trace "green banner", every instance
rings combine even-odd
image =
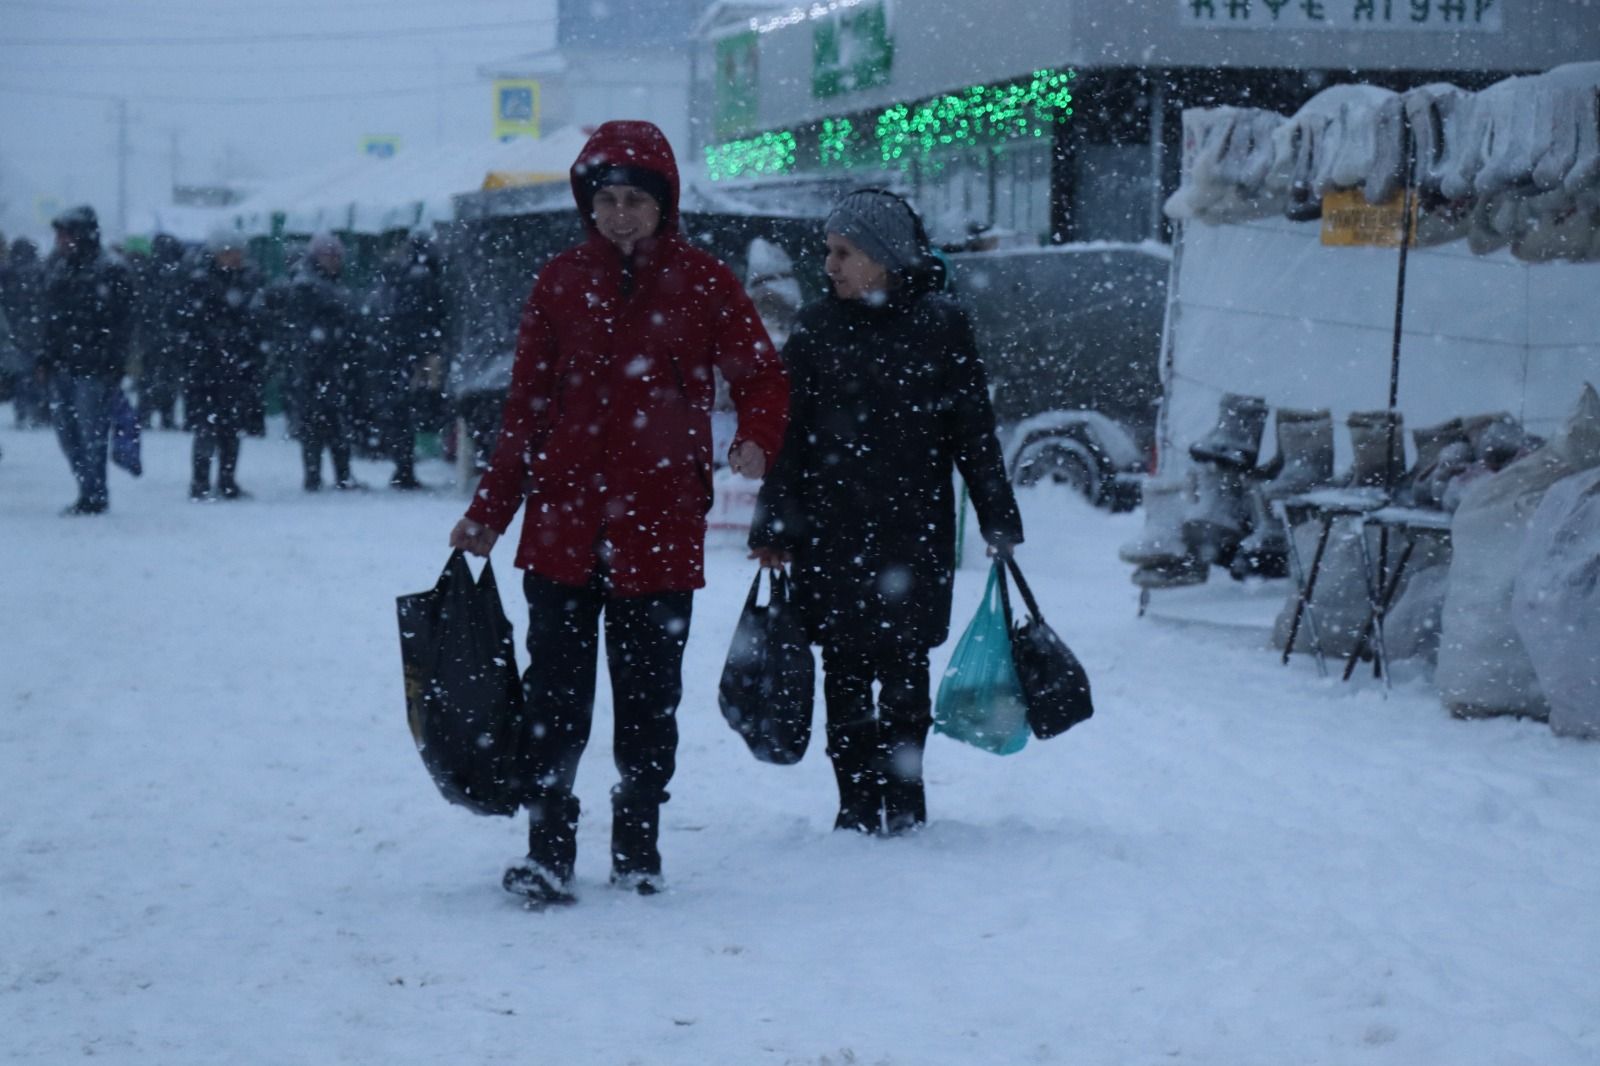
[[[714,116],[715,135],[720,139],[746,131],[755,124],[758,116],[759,92],[758,61],[759,53],[758,34],[752,31],[729,36],[716,41],[716,68]]]
[[[816,20],[813,35],[813,60],[812,85],[814,98],[826,98],[888,84],[891,76],[894,49],[884,2],[877,0],[832,13]]]

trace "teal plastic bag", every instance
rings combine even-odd
[[[1002,583],[1005,578],[1001,563],[997,561],[991,572],[984,598],[977,612],[957,644],[938,691],[933,714],[936,731],[995,754],[1006,755],[1023,749],[1030,735],[1026,707],[1012,657],[1012,646],[1001,598]]]

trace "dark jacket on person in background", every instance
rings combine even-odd
[[[1020,516],[1004,469],[983,367],[966,314],[953,299],[934,290],[942,270],[895,291],[882,306],[830,296],[804,307],[782,353],[793,383],[791,418],[781,455],[762,485],[749,544],[791,552],[794,590],[813,640],[826,645],[892,640],[926,648],[941,644],[948,636],[957,521],[953,468],[964,478],[986,540],[1013,545],[1023,539]]]
[[[263,331],[255,299],[261,288],[261,276],[249,264],[232,271],[222,268],[210,254],[189,281],[194,310],[194,328],[184,390],[188,428],[196,432],[208,429],[224,434],[259,431],[263,361]]]
[[[159,366],[184,366],[190,358],[189,348],[196,323],[194,281],[196,265],[187,261],[184,247],[178,239],[168,234],[159,234],[153,239],[148,263],[142,273],[138,302],[138,327],[140,348],[147,374]]]
[[[300,400],[319,390],[345,394],[353,383],[365,338],[356,303],[338,277],[326,273],[309,255],[291,279],[270,290],[262,306],[277,320],[273,327],[274,346],[290,389]]]
[[[632,596],[687,591],[702,587],[704,539],[713,494],[710,415],[715,393],[713,366],[728,380],[739,415],[738,444],[752,440],[771,460],[780,445],[787,416],[788,386],[783,367],[748,297],[729,267],[688,243],[678,230],[679,175],[670,147],[658,128],[646,122],[607,122],[592,135],[572,169],[573,193],[590,232],[587,241],[556,256],[539,274],[523,312],[511,384],[496,450],[467,517],[503,532],[524,501],[527,509],[515,564],[560,584],[585,585],[603,563],[613,596]],[[617,164],[662,178],[666,194],[657,234],[640,241],[628,258],[593,226],[588,173]]]
[[[72,232],[78,242],[70,254],[53,253],[47,261],[41,302],[42,332],[39,362],[50,371],[70,376],[117,380],[125,373],[134,323],[134,286],[128,267],[115,261],[101,249],[99,229],[91,213],[81,209],[64,213],[55,220],[55,227]]]
[[[31,368],[38,356],[43,336],[42,294],[43,290],[43,271],[33,242],[23,239],[12,242],[7,261],[0,263],[0,304],[10,323],[14,341]]]

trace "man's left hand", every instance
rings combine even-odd
[[[746,440],[730,451],[729,460],[730,469],[747,478],[760,480],[766,471],[766,456],[756,443]]]

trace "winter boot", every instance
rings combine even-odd
[[[1228,393],[1221,398],[1218,424],[1204,437],[1190,446],[1190,456],[1199,462],[1213,463],[1237,470],[1249,470],[1256,465],[1268,411],[1264,398]]]
[[[1250,532],[1240,543],[1229,568],[1231,576],[1240,580],[1252,575],[1267,577],[1282,577],[1288,575],[1288,531],[1265,499],[1261,489],[1250,489],[1247,494],[1251,528]]]
[[[528,801],[528,859],[531,864],[552,875],[559,887],[565,887],[572,879],[576,853],[576,834],[580,810],[579,800],[567,793],[545,793]]]
[[[1410,506],[1431,506],[1421,488],[1439,464],[1441,455],[1448,445],[1468,442],[1462,419],[1457,417],[1433,426],[1417,428],[1412,432],[1417,458],[1397,489],[1396,496],[1399,501]]]
[[[227,435],[220,438],[218,445],[219,458],[218,465],[218,493],[224,500],[237,500],[249,498],[249,494],[238,485],[235,477],[240,451],[240,441],[237,435]]]
[[[883,742],[879,750],[878,780],[882,789],[886,835],[894,836],[914,831],[927,822],[925,792],[922,773],[923,753],[928,727],[889,722],[882,725]]]
[[[1404,470],[1403,416],[1399,412],[1386,409],[1353,413],[1348,416],[1347,423],[1351,437],[1353,459],[1351,469],[1343,480],[1343,487],[1375,489],[1393,491],[1400,483]]]
[[[828,728],[828,752],[836,777],[840,800],[834,829],[876,834],[882,833],[884,795],[877,764],[880,749],[879,722],[871,719],[837,727],[831,724]]]
[[[665,890],[664,880],[659,872],[651,874],[638,872],[626,873],[613,870],[609,879],[610,884],[617,888],[643,896],[657,895]]]
[[[211,456],[212,449],[209,437],[201,433],[196,433],[192,442],[191,463],[191,486],[189,492],[190,500],[201,501],[208,499],[210,494]]]
[[[642,894],[654,894],[654,883],[648,892],[639,885],[651,878],[660,879],[661,859],[658,848],[661,803],[668,799],[666,792],[659,792],[653,797],[626,791],[619,785],[612,791],[612,881],[617,884],[619,878],[631,878],[638,882],[634,887]]]
[[[571,890],[570,877],[565,878],[529,857],[508,867],[502,876],[502,886],[507,892],[526,898],[530,906],[573,903],[577,900]]]
[[[1202,463],[1194,468],[1195,503],[1186,516],[1183,527],[1184,540],[1203,563],[1227,565],[1246,531],[1248,516],[1244,475],[1239,471],[1211,463]]]
[[[1273,477],[1262,486],[1262,497],[1268,502],[1285,498],[1328,485],[1333,479],[1334,457],[1333,427],[1331,413],[1326,409],[1312,410],[1280,409],[1276,413],[1276,434],[1280,464]]]
[[[1117,554],[1123,561],[1136,566],[1164,565],[1183,559],[1190,554],[1183,537],[1183,517],[1188,505],[1187,481],[1181,478],[1151,479],[1145,481],[1142,494],[1145,513],[1145,524],[1142,538],[1122,544]]]

